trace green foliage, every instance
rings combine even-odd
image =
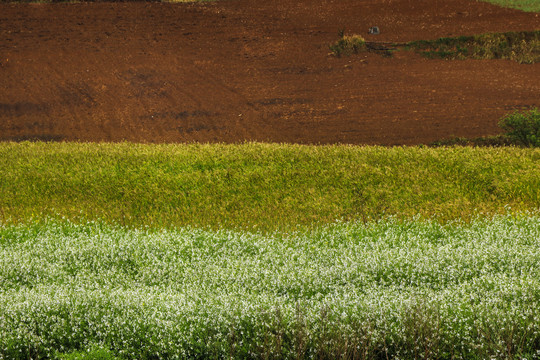
[[[517,210],[534,209],[540,207],[540,170],[538,166],[540,149],[512,148],[426,148],[414,147],[310,146],[249,143],[240,145],[175,144],[171,145],[55,143],[25,143],[0,143],[0,219],[4,222],[32,222],[51,217],[83,221],[94,219],[136,227],[170,227],[191,225],[199,227],[247,229],[293,229],[297,227],[342,220],[369,220],[394,215],[404,218],[418,215],[443,221],[460,218],[469,219],[481,213],[502,213],[508,204]]]
[[[475,220],[470,223],[454,222],[443,225],[432,221],[400,221],[391,218],[372,223],[344,222],[305,231],[267,234],[193,229],[159,230],[131,230],[95,222],[76,225],[65,221],[26,225],[0,226],[0,359],[61,358],[68,359],[129,359],[284,358],[288,359],[385,358],[453,358],[464,359],[523,358],[534,359],[540,355],[540,216],[530,213]]]
[[[517,111],[506,116],[500,121],[499,126],[506,131],[506,136],[516,143],[526,146],[535,147],[540,147],[540,112],[536,107],[527,112],[521,112]]]

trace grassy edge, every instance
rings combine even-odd
[[[478,1],[487,2],[499,6],[504,7],[511,8],[527,12],[540,12],[540,3],[536,0],[476,0]]]

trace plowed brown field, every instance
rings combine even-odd
[[[513,110],[540,106],[540,64],[526,65],[504,60],[429,60],[411,52],[399,51],[390,59],[371,52],[339,59],[331,55],[328,46],[338,39],[338,31],[361,34],[369,41],[405,41],[497,31],[540,30],[540,14],[507,9],[472,0],[224,0],[216,2],[182,4],[150,3],[0,4],[0,140],[132,141],[139,142],[234,142],[253,141],[302,143],[415,144],[456,136],[473,137],[500,133],[497,123],[501,116]],[[367,35],[368,27],[380,26],[381,35]]]

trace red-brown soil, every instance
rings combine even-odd
[[[540,14],[507,9],[472,0],[224,0],[188,4],[148,3],[0,4],[0,140],[130,141],[141,142],[235,142],[252,141],[308,143],[417,144],[455,136],[475,137],[499,133],[498,122],[503,115],[516,109],[540,107],[540,64],[526,65],[504,60],[429,60],[411,52],[399,51],[390,59],[371,52],[339,59],[331,55],[328,46],[337,40],[340,28],[351,34],[361,34],[371,41],[405,41],[498,31],[540,30]],[[381,35],[367,35],[368,27],[380,26]]]

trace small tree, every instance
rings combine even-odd
[[[507,115],[499,122],[499,126],[506,131],[506,135],[513,143],[531,147],[540,147],[540,112],[536,107],[527,112],[521,112],[517,111]]]

